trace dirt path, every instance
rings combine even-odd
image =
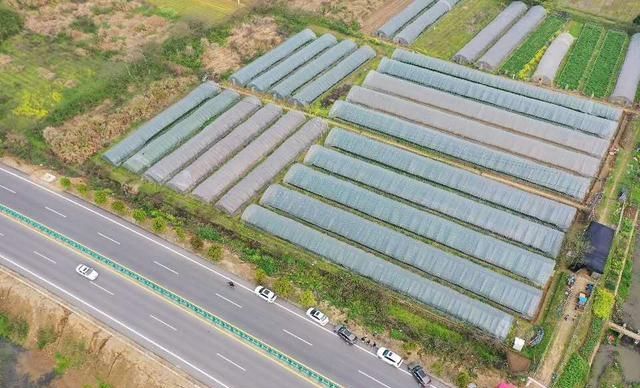
[[[583,291],[591,280],[583,275],[577,275],[575,284],[573,286],[565,304],[563,316],[568,316],[567,320],[561,319],[556,330],[555,337],[549,347],[549,349],[536,375],[535,379],[548,386],[550,386],[552,376],[562,358],[564,350],[567,346],[570,338],[573,333],[579,312],[576,308],[576,300],[579,292]]]
[[[407,7],[413,0],[391,0],[382,7],[372,13],[363,23],[361,30],[367,34],[372,34],[389,19]]]

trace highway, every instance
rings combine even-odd
[[[88,203],[66,194],[61,194],[39,185],[13,169],[0,164],[0,203],[13,209],[79,242],[201,306],[205,309],[276,348],[343,386],[356,387],[417,387],[416,383],[404,368],[396,369],[377,360],[373,349],[365,345],[351,347],[342,342],[333,332],[331,325],[323,328],[310,321],[299,308],[280,300],[272,305],[261,300],[253,294],[254,285],[248,284],[202,259]],[[233,365],[217,355],[215,350],[189,350],[185,343],[196,344],[205,336],[188,330],[190,339],[176,342],[176,336],[167,335],[165,348],[180,353],[211,370],[210,375],[231,386],[255,386],[255,380],[243,381],[233,374]],[[291,371],[242,344],[229,345],[223,355],[249,370],[245,365],[254,365],[259,381],[280,386],[304,386],[307,382],[295,376],[295,383],[283,381],[292,378]],[[167,304],[156,297],[149,298],[129,290],[124,279],[120,284],[106,269],[97,266],[101,276],[96,283],[109,282],[113,296],[105,292],[97,293],[98,287],[85,284],[99,300],[95,302],[115,309],[125,307],[128,312],[133,301],[142,305],[139,309],[149,316],[157,307],[153,303]],[[19,264],[32,265],[37,255],[1,230],[5,236],[1,238],[0,252]],[[65,275],[60,274],[62,265],[45,265],[46,260],[41,258],[40,266],[32,268],[43,276],[59,282],[65,287],[78,283],[82,287],[72,265]],[[166,352],[148,346],[133,335],[115,327],[93,311],[87,312],[149,348],[172,363],[185,365]],[[180,325],[198,324],[199,320],[172,306],[173,312],[163,316],[177,320],[183,314]],[[212,379],[192,368],[184,369],[206,385],[212,385]],[[166,326],[150,328],[154,335],[168,334]],[[238,286],[232,290],[225,283],[232,279]],[[212,336],[211,341],[222,341],[223,334]],[[432,387],[447,387],[443,382],[434,382]],[[3,265],[16,269],[4,260],[0,260]],[[126,300],[118,299],[115,295],[127,295]],[[70,259],[75,263],[82,259],[77,256]],[[158,321],[146,318],[146,325]],[[4,219],[0,227],[12,222]],[[263,373],[263,368],[272,368],[271,372]],[[211,326],[206,333],[217,332]],[[36,283],[43,285],[41,280],[32,278]],[[264,360],[258,361],[255,354]]]

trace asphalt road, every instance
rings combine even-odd
[[[194,302],[212,313],[257,337],[343,386],[356,387],[417,387],[416,383],[404,368],[398,369],[385,365],[375,357],[375,350],[365,345],[351,347],[345,344],[333,333],[331,324],[323,328],[308,320],[301,310],[281,299],[275,304],[268,304],[253,295],[254,285],[246,283],[206,261],[119,218],[72,196],[55,192],[41,186],[8,167],[0,164],[0,203],[12,208],[89,247]],[[238,285],[232,290],[226,284],[230,278]],[[433,382],[433,387],[447,387],[443,382]],[[199,337],[193,334],[193,341],[198,341]]]

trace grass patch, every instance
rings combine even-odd
[[[561,88],[572,90],[577,90],[579,87],[601,36],[605,32],[601,26],[597,26],[590,24],[585,24],[578,38],[571,49],[565,62],[565,64],[556,80],[555,84]]]
[[[11,9],[7,8],[2,4],[0,4],[0,43],[12,36],[18,34],[22,29],[23,25],[23,21],[19,14]]]
[[[56,341],[57,335],[53,327],[50,326],[39,330],[37,334],[37,348],[41,350],[43,349],[48,345]]]
[[[237,11],[244,8],[247,4],[247,0],[241,1],[239,4],[237,0],[219,0],[211,1],[189,0],[149,0],[149,3],[158,7],[156,12],[161,12],[160,16],[175,18],[175,15],[201,20],[210,23],[217,23],[222,21]]]
[[[551,16],[545,20],[543,24],[521,45],[505,63],[501,69],[502,73],[512,76],[518,76],[519,79],[528,79],[531,74],[534,70],[551,40],[555,37],[567,20],[556,16]]]
[[[604,38],[604,42],[599,52],[592,70],[586,79],[583,92],[586,95],[599,98],[607,97],[611,92],[614,83],[617,79],[617,71],[624,55],[624,49],[627,43],[628,38],[626,33],[617,31],[609,30]]]
[[[448,60],[488,24],[505,8],[507,2],[500,0],[465,0],[458,4],[439,21],[424,32],[413,45],[412,48],[424,54]]]
[[[87,352],[85,343],[81,341],[69,340],[62,344],[62,350],[55,354],[55,364],[54,371],[56,375],[61,376],[70,369],[81,367],[86,362]]]

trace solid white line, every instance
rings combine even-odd
[[[118,245],[120,245],[120,242],[117,241],[99,232],[97,234],[106,239],[109,240]]]
[[[242,308],[242,306],[235,302],[217,293],[215,293],[215,295],[224,300],[234,305],[239,308]]]
[[[150,317],[164,325],[168,327],[174,331],[176,331],[178,330],[174,327],[163,321],[151,314],[150,313]]]
[[[0,189],[1,188],[7,191],[8,191],[13,194],[17,194],[15,193],[17,192],[9,188],[2,185],[0,185]]]
[[[371,376],[360,370],[358,370],[359,373],[365,376],[383,386],[387,388],[391,388],[391,387],[378,380]]]
[[[45,205],[45,209],[64,218],[68,217],[67,216],[57,211],[46,206]]]
[[[180,274],[176,271],[156,261],[153,261],[155,264],[175,274],[175,275],[179,275]]]
[[[45,259],[54,264],[56,264],[56,261],[36,251],[33,251],[33,253]]]
[[[0,258],[52,287],[65,294],[69,297],[86,306],[92,310],[116,323],[137,336],[148,342],[154,346],[207,377],[221,386],[227,388],[231,388],[219,380],[205,372],[205,371],[173,352],[122,322],[87,302],[41,276],[33,272],[10,259],[0,254]]]
[[[305,343],[310,346],[313,346],[313,344],[294,334],[285,329],[283,329],[284,332],[301,341]]]
[[[219,353],[216,353],[219,357],[233,365],[242,370],[243,372],[247,370],[238,364],[227,358]]]
[[[113,296],[114,294],[114,293],[104,288],[92,281],[90,283],[96,287]]]

